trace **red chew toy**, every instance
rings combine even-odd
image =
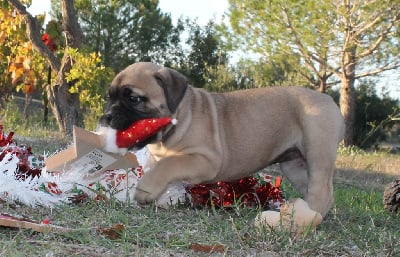
[[[132,123],[128,129],[121,131],[117,131],[116,139],[116,143],[119,148],[127,148],[133,145],[141,142],[156,134],[159,130],[165,127],[170,124],[176,124],[176,119],[168,117],[162,118],[153,118],[140,120]]]

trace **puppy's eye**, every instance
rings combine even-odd
[[[129,97],[131,104],[136,105],[142,102],[143,100],[143,98],[138,96],[131,96]]]

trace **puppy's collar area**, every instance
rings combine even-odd
[[[174,117],[171,121],[171,124],[168,126],[163,130],[161,130],[157,133],[158,141],[162,141],[161,142],[166,140],[174,133],[177,123],[178,125],[178,120],[175,118]]]

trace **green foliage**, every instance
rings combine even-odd
[[[64,45],[61,23],[56,20],[52,19],[54,20],[51,20],[46,24],[45,33],[47,33],[55,45],[59,48]]]
[[[385,139],[385,129],[388,129],[395,124],[391,121],[391,117],[400,111],[400,103],[394,99],[390,98],[386,93],[381,97],[378,96],[375,89],[371,83],[362,83],[357,89],[357,96],[355,128],[355,144],[363,148],[368,148],[378,141],[381,141]]]
[[[158,0],[123,0],[119,1],[109,0],[77,0],[76,3],[77,12],[82,29],[85,35],[85,44],[93,51],[101,53],[104,65],[118,71],[130,64],[139,61],[151,61],[161,63],[171,62],[179,52],[180,33],[181,27],[174,27],[170,16],[161,12],[158,6]]]
[[[54,119],[50,119],[47,123],[43,122],[43,118],[38,110],[41,110],[36,106],[31,106],[31,108],[35,109],[35,112],[31,112],[29,116],[25,117],[22,113],[22,105],[20,100],[14,99],[14,102],[7,102],[3,108],[0,108],[0,119],[4,127],[7,132],[12,131],[18,136],[30,137],[45,138],[59,137],[60,135],[56,132],[57,126]],[[41,149],[49,152],[50,148],[46,149]]]
[[[339,146],[338,150],[338,154],[344,156],[356,156],[365,155],[366,153],[364,150],[354,145],[350,146],[345,146],[342,142]]]
[[[207,69],[207,82],[204,87],[207,90],[217,92],[221,92],[232,91],[240,88],[241,85],[238,84],[234,73],[234,67],[231,67],[227,65],[218,65],[214,67],[206,67]]]
[[[85,125],[87,129],[94,129],[98,117],[102,114],[104,102],[104,98],[107,89],[111,81],[114,76],[114,72],[110,69],[101,64],[101,59],[99,55],[93,52],[91,53],[80,52],[76,49],[67,49],[68,54],[73,58],[74,64],[71,69],[66,75],[67,82],[71,83],[70,93],[78,93],[81,105],[86,115]]]
[[[388,0],[367,2],[363,1],[346,5],[340,2],[309,0],[288,0],[284,1],[274,0],[266,2],[262,0],[230,0],[229,15],[230,26],[222,24],[219,28],[228,46],[233,49],[239,48],[247,52],[252,51],[258,53],[268,60],[278,55],[284,55],[287,59],[305,79],[316,87],[320,87],[322,82],[327,85],[338,83],[342,78],[341,74],[347,71],[343,67],[343,61],[347,65],[345,53],[349,53],[351,46],[356,46],[355,60],[357,60],[357,69],[363,71],[352,75],[357,78],[376,74],[384,70],[397,67],[400,35],[397,30],[400,18],[398,14],[400,7],[398,1],[392,1]]]
[[[186,54],[180,64],[179,70],[188,77],[192,85],[199,87],[204,87],[210,75],[208,71],[220,65],[223,65],[227,63],[227,54],[222,51],[216,32],[214,23],[210,22],[206,25],[202,27],[195,22],[188,19],[186,21],[186,30],[189,34],[186,43],[189,48],[188,54]]]
[[[229,48],[236,49],[240,49],[246,52],[255,52],[262,56],[265,60],[273,61],[277,58],[282,59],[283,56],[286,62],[290,64],[307,83],[317,88],[323,83],[327,83],[328,79],[332,76],[332,72],[327,70],[326,63],[329,57],[330,61],[335,63],[334,56],[328,56],[329,51],[332,51],[338,47],[334,42],[336,38],[334,33],[332,33],[332,27],[337,17],[331,4],[314,0],[310,1],[299,1],[295,0],[283,1],[270,1],[267,3],[261,0],[251,1],[230,0],[230,4],[229,13],[230,27],[224,24],[218,27],[224,37]],[[315,60],[321,60],[320,64]]]
[[[386,139],[385,137],[387,130],[391,128],[394,124],[392,117],[400,112],[400,104],[398,100],[392,98],[387,94],[385,93],[381,96],[378,95],[372,81],[363,81],[356,89],[356,106],[355,129],[355,141],[353,147],[357,148],[368,149],[378,142]],[[339,91],[331,89],[327,93],[333,98],[336,103],[339,103]],[[346,149],[352,149],[352,147],[346,147]]]
[[[279,56],[270,61],[258,60],[260,61],[243,60],[232,66],[224,65],[220,65],[213,67],[211,66],[207,67],[207,77],[205,78],[207,81],[206,87],[208,90],[222,92],[235,90],[271,86],[290,86],[295,85],[308,86],[309,84],[301,78],[291,64],[282,56]]]

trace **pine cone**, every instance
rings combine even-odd
[[[388,210],[389,211],[394,213],[398,211],[400,207],[400,179],[397,179],[388,185],[387,185],[384,191],[384,199],[383,197],[384,208]]]

